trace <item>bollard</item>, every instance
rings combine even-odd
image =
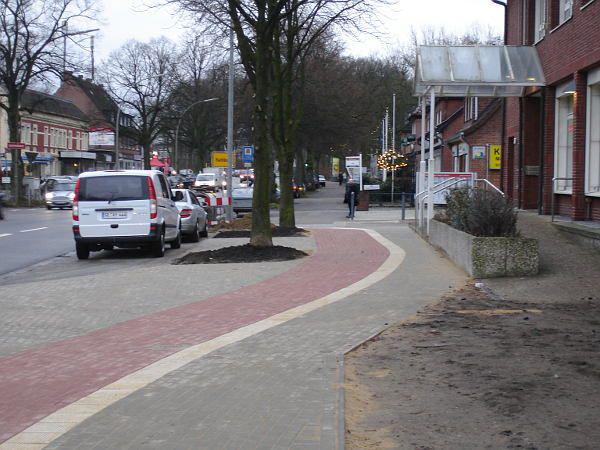
[[[353,190],[350,194],[350,200],[349,198],[350,204],[350,219],[352,220],[354,219],[355,211],[355,193]]]
[[[406,193],[403,192],[401,195],[401,209],[402,213],[401,217],[404,222],[405,218],[405,197]]]

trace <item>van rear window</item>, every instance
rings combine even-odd
[[[106,201],[129,200],[144,200],[149,198],[147,180],[145,176],[124,176],[109,176],[82,178],[80,180],[79,197],[79,201]]]

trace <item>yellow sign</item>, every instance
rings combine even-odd
[[[228,165],[228,156],[227,152],[212,152],[211,157],[211,166],[214,167],[227,167]]]
[[[501,169],[502,163],[502,145],[490,145],[489,169]]]

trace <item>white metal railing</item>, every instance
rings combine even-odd
[[[475,179],[476,182],[482,182],[487,186],[489,186],[499,193],[503,196],[505,196],[505,193],[498,188],[492,183],[489,180],[485,179]]]

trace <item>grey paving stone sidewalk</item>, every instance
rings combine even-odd
[[[116,252],[98,260],[79,262],[74,258],[58,258],[51,263],[31,269],[26,277],[11,277],[14,283],[2,286],[0,300],[0,358],[37,346],[80,335],[127,320],[188,303],[201,300],[257,282],[283,272],[298,264],[300,260],[274,263],[228,264],[226,270],[223,265],[169,265],[167,260],[158,260],[126,252],[121,256]],[[199,251],[246,243],[249,239],[214,239],[210,238],[194,246],[187,246],[186,251]],[[275,238],[275,244],[291,246],[304,250],[315,250],[315,243],[312,237]]]
[[[338,354],[392,323],[407,318],[423,306],[464,281],[465,274],[436,253],[405,226],[389,225],[372,227],[403,248],[408,255],[398,270],[384,280],[350,297],[210,354],[162,378],[87,420],[53,443],[49,448],[62,449],[133,449],[143,448],[198,449],[334,449],[338,443]]]

